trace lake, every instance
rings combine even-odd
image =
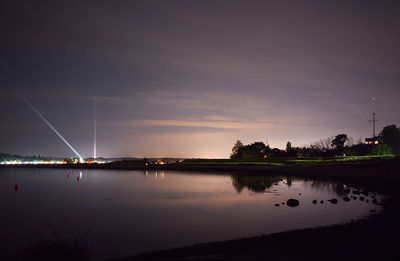
[[[125,256],[141,252],[189,245],[204,242],[252,236],[296,229],[342,223],[368,216],[372,212],[381,210],[374,199],[381,200],[382,196],[371,192],[360,194],[360,188],[354,188],[346,184],[299,179],[270,175],[266,177],[228,174],[162,171],[76,170],[21,168],[0,168],[0,241],[1,245],[0,258],[4,261],[39,240],[60,238],[71,240],[80,236],[88,239],[87,245],[94,259],[102,259]],[[289,198],[297,199],[300,203],[298,207],[290,207],[285,204]],[[335,197],[338,201],[335,205],[333,201],[327,201]],[[350,200],[343,200],[346,195]]]

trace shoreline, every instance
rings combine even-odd
[[[344,183],[349,183],[355,186],[364,186],[387,194],[396,193],[400,185],[400,156],[395,158],[366,160],[357,162],[351,162],[313,164],[285,164],[279,165],[257,164],[240,163],[224,164],[195,163],[183,164],[178,163],[161,165],[147,165],[128,162],[117,162],[101,164],[52,164],[0,165],[0,168],[44,168],[67,169],[89,169],[110,170],[155,171],[182,171],[221,174],[258,175],[278,175],[312,179],[336,181]]]
[[[400,255],[397,251],[396,237],[400,231],[400,213],[397,209],[400,205],[400,194],[398,190],[400,183],[400,158],[369,161],[360,164],[312,164],[273,166],[267,165],[243,164],[176,164],[149,166],[140,166],[108,164],[96,165],[91,164],[51,165],[20,165],[11,167],[79,169],[130,170],[154,171],[161,170],[188,171],[217,174],[262,175],[278,175],[321,180],[337,181],[374,190],[387,195],[382,211],[370,215],[367,219],[359,220],[355,222],[322,227],[308,228],[246,238],[242,238],[216,242],[207,242],[184,247],[136,254],[128,257],[113,259],[122,261],[135,260],[273,260],[361,260],[400,260]]]
[[[399,260],[400,255],[397,251],[397,241],[394,239],[397,233],[387,233],[386,225],[388,213],[379,213],[370,216],[368,219],[364,219],[349,223],[293,230],[269,234],[222,241],[202,243],[183,247],[141,253],[124,258],[110,259],[114,261],[162,260]]]

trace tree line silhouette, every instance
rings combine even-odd
[[[278,148],[271,148],[263,142],[256,142],[246,145],[245,145],[239,140],[237,140],[233,147],[230,157],[231,160],[246,161],[258,161],[272,158],[287,157],[296,157],[300,158],[305,157],[332,157],[349,156],[386,155],[400,155],[400,128],[397,128],[396,125],[388,125],[381,131],[378,137],[374,137],[374,141],[377,141],[377,143],[368,144],[359,140],[355,145],[352,141],[346,134],[339,134],[303,147],[292,147],[291,142],[287,142],[285,151]]]

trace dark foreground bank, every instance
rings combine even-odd
[[[399,260],[400,256],[398,248],[398,214],[392,213],[386,210],[385,212],[374,216],[369,219],[343,225],[338,225],[326,227],[299,230],[268,235],[227,241],[202,244],[170,250],[164,250],[151,253],[146,253],[126,258],[118,259],[122,261],[135,260]]]

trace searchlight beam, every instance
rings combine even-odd
[[[18,93],[21,98],[27,103],[38,116],[50,127],[65,144],[79,157],[80,162],[84,162],[83,158],[66,140],[55,128],[31,103],[20,93]]]
[[[93,161],[96,161],[96,156],[97,158],[96,152],[96,148],[97,150],[96,146],[97,146],[96,142],[97,138],[97,104],[96,106],[97,97],[94,97],[94,144],[93,153],[94,151],[93,159],[94,157]]]

